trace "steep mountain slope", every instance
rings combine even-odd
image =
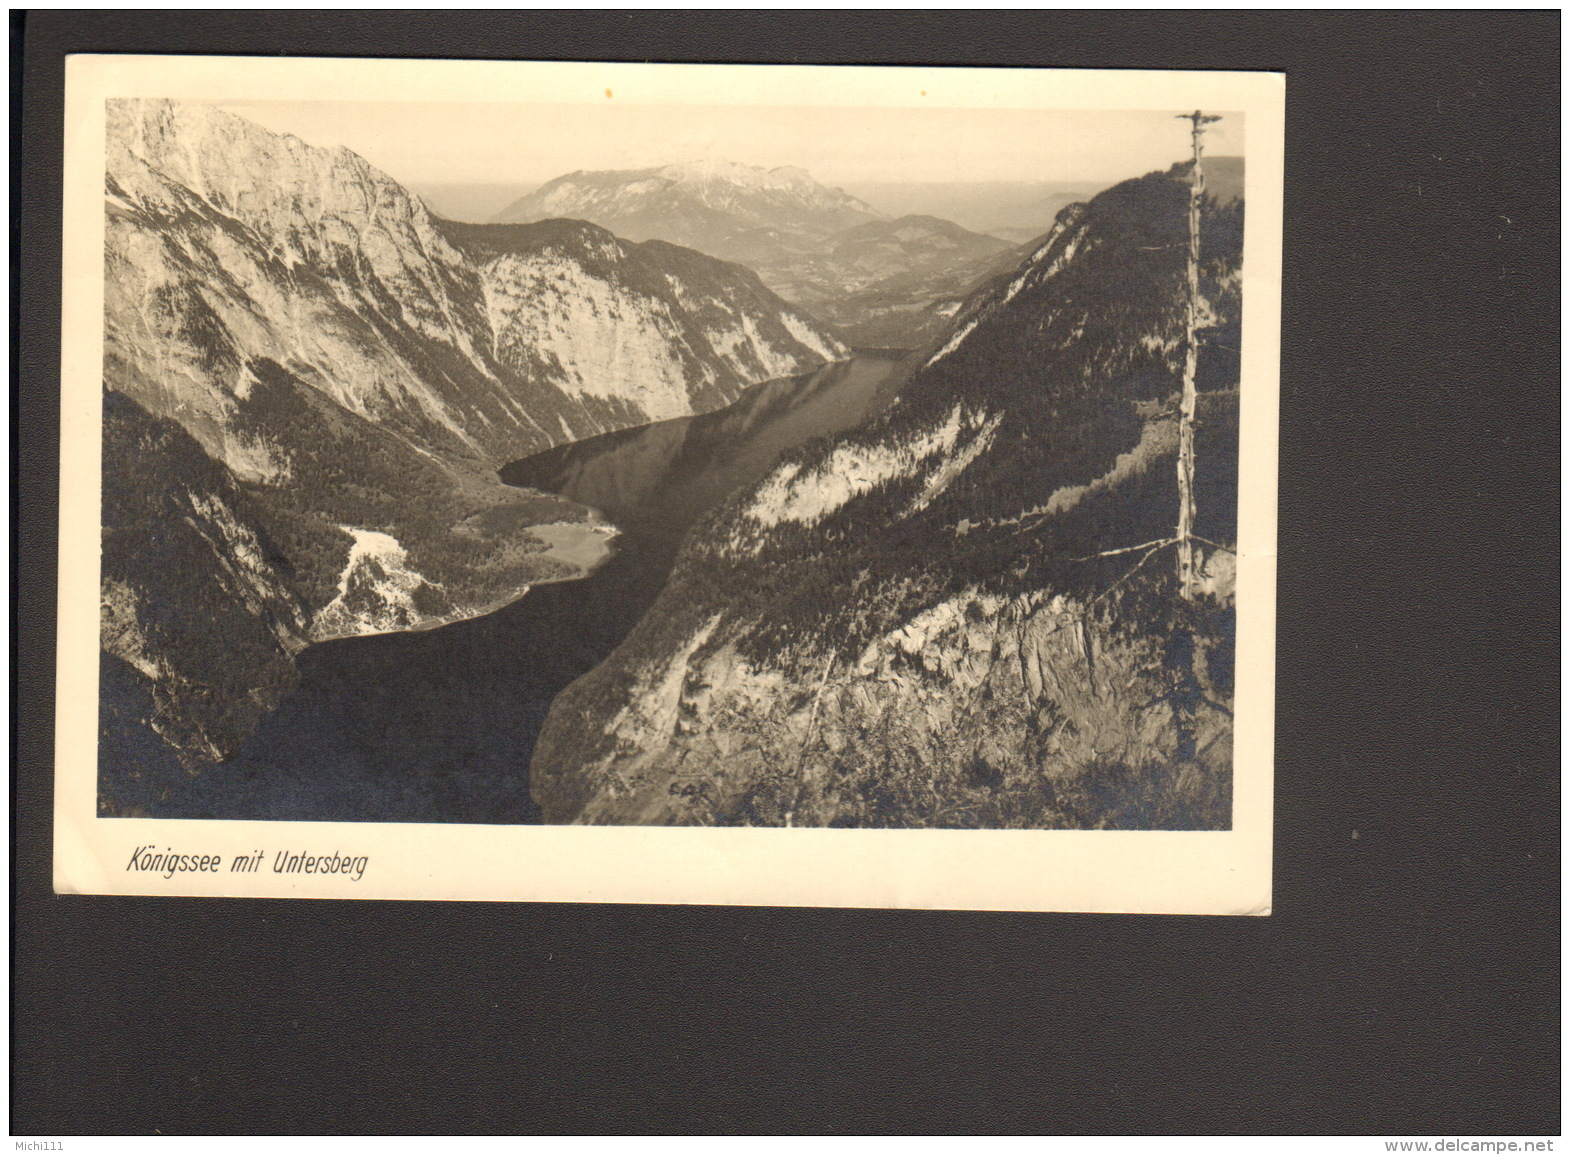
[[[518,229],[450,225],[352,152],[316,148],[212,107],[137,100],[109,102],[106,149],[105,358],[105,527],[105,649],[153,682],[154,730],[196,761],[223,755],[242,731],[236,699],[263,707],[288,680],[288,655],[305,641],[434,625],[485,612],[540,583],[584,574],[604,555],[606,530],[597,515],[571,502],[501,485],[497,465],[568,440],[725,405],[755,381],[810,370],[846,352],[832,336],[763,288],[751,271],[664,244],[631,245],[588,223]],[[192,596],[204,604],[201,630],[214,637],[273,637],[238,653],[232,669],[217,673],[196,630],[171,626]],[[138,536],[177,542],[187,573],[137,561]],[[185,495],[124,511],[145,496],[138,485]],[[125,515],[136,532],[111,532],[112,517]],[[265,565],[250,561],[265,540]]]
[[[561,416],[562,441],[718,408],[736,399],[747,385],[791,374],[849,355],[843,344],[769,292],[751,270],[660,241],[630,245],[599,227],[579,221],[554,220],[528,225],[464,225],[442,222],[442,230],[484,274],[494,357],[515,374],[526,380],[551,379],[581,407],[581,413]]]
[[[883,413],[851,432],[805,445],[693,528],[665,593],[612,657],[557,698],[535,749],[530,781],[548,822],[802,825],[1220,828],[1230,823],[1230,713],[1242,205],[1206,204],[1201,279],[1207,325],[1200,353],[1199,514],[1205,592],[1195,603],[1176,598],[1172,550],[1148,544],[1171,536],[1176,514],[1174,406],[1184,353],[1187,182],[1182,168],[1123,183],[1061,213],[1054,229],[1017,273],[978,290]]]
[[[101,634],[107,669],[101,702],[107,732],[123,739],[132,721],[148,727],[171,746],[211,758],[222,757],[295,682],[291,657],[309,642],[309,613],[293,574],[262,527],[257,507],[225,467],[213,461],[177,423],[152,416],[123,394],[108,392],[104,400],[103,540]]]
[[[807,319],[760,290],[746,271],[672,251],[628,246],[592,227],[490,235],[481,227],[444,225],[390,179],[345,150],[320,150],[213,108],[156,101],[111,101],[107,185],[108,366],[112,384],[142,396],[157,413],[175,413],[211,453],[245,473],[266,474],[266,461],[223,438],[230,400],[247,389],[247,363],[270,358],[350,412],[402,435],[418,448],[493,465],[574,438],[727,402],[763,374],[807,371],[841,351]],[[580,325],[583,303],[617,321],[623,341],[609,358],[598,340],[534,350],[530,341]],[[717,289],[745,304],[726,315],[683,316],[682,301],[707,301]],[[647,380],[666,386],[657,399],[648,396]],[[477,260],[462,245],[482,248]]]

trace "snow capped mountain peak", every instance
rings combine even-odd
[[[693,185],[725,183],[752,190],[779,190],[810,194],[833,192],[818,184],[805,169],[793,166],[770,168],[747,165],[723,159],[709,159],[667,165],[658,170],[658,176],[679,183]]]
[[[695,181],[719,179],[732,180],[745,179],[747,173],[762,173],[766,171],[723,159],[705,159],[666,165],[658,170],[659,175],[668,179]]]
[[[784,196],[818,208],[858,211],[870,219],[878,219],[880,214],[860,200],[838,189],[822,185],[805,169],[795,166],[764,167],[748,165],[722,159],[708,159],[668,165],[657,170],[657,176],[685,187],[704,190],[725,189],[734,195],[740,193]]]
[[[704,159],[669,164],[656,168],[571,173],[550,181],[505,209],[495,220],[499,223],[527,223],[550,218],[570,218],[592,221],[631,241],[661,239],[727,259],[737,259],[736,238],[763,228],[821,239],[857,224],[882,219],[873,208],[841,190],[825,187],[800,167],[763,168],[722,159]]]

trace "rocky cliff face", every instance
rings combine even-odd
[[[319,149],[212,107],[134,100],[109,103],[106,154],[105,651],[151,684],[140,709],[164,741],[194,761],[223,756],[290,680],[290,653],[310,641],[438,624],[494,609],[537,583],[583,574],[604,552],[606,526],[575,503],[499,484],[498,465],[572,439],[726,405],[753,382],[812,369],[846,352],[830,334],[763,288],[749,271],[667,245],[631,245],[581,221],[523,230],[451,225],[350,151]],[[181,574],[139,553],[149,539],[177,543]],[[205,647],[254,636],[220,672]]]
[[[1125,183],[1068,210],[1018,269],[989,283],[967,301],[886,410],[856,431],[803,446],[693,529],[662,598],[611,658],[556,699],[535,751],[530,780],[548,822],[779,825],[1220,828],[1230,823],[1230,717],[1241,205],[1205,205],[1202,287],[1206,327],[1200,353],[1199,532],[1205,537],[1202,596],[1193,603],[1176,597],[1172,549],[1148,544],[1171,536],[1176,513],[1174,400],[1180,387],[1184,342],[1187,182],[1177,170]]]
[[[736,399],[747,385],[783,376],[847,356],[850,351],[832,335],[765,289],[753,271],[660,241],[634,245],[583,221],[556,220],[518,226],[442,224],[442,230],[480,271],[492,353],[505,372],[524,380],[552,380],[563,400],[529,405],[531,413],[556,415],[554,443],[719,408]]]
[[[352,414],[398,433],[418,448],[495,465],[561,442],[671,414],[718,407],[775,370],[806,371],[844,352],[829,335],[759,287],[746,271],[665,248],[641,249],[585,226],[495,232],[438,221],[400,186],[347,150],[321,150],[216,109],[157,101],[117,101],[110,106],[107,186],[108,378],[161,414],[177,416],[210,453],[246,475],[266,478],[274,468],[265,452],[226,435],[234,400],[245,396],[252,361],[272,360]],[[699,318],[683,314],[683,302],[708,302],[717,291],[734,306]],[[621,344],[608,350],[601,330],[613,319]]]

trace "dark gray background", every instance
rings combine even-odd
[[[13,21],[13,205],[15,524],[12,1133],[648,1131],[1555,1134],[1559,1132],[1558,533],[1559,13],[537,13],[185,12],[32,13]],[[1260,69],[1288,72],[1278,685],[1276,915],[1233,919],[592,906],[56,898],[49,889],[62,62],[68,51]]]

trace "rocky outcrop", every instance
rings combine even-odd
[[[1203,594],[1193,603],[1176,596],[1172,549],[1147,544],[1170,537],[1176,516],[1174,400],[1182,379],[1188,184],[1177,170],[1127,182],[1068,210],[1017,270],[993,280],[966,301],[885,411],[854,431],[801,447],[694,528],[663,596],[611,658],[556,699],[531,762],[532,789],[549,822],[894,826],[1225,828],[1230,822],[1231,695],[1241,204],[1205,206],[1202,284],[1207,322],[1199,360],[1199,533],[1205,537]]]

